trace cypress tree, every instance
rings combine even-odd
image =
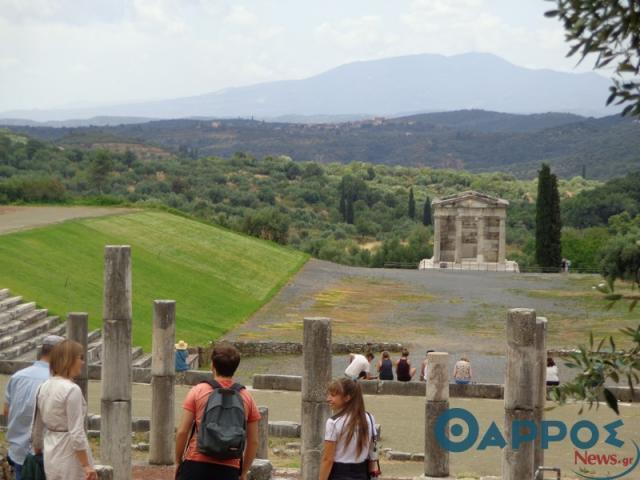
[[[423,224],[424,226],[428,226],[432,224],[431,211],[431,202],[429,197],[427,196],[425,200],[424,206],[423,209]]]
[[[538,183],[538,194],[536,208],[536,243],[535,258],[538,265],[546,269],[559,269],[561,261],[561,227],[559,195],[557,185],[557,177],[551,173],[549,165],[543,164],[539,172]]]
[[[415,219],[416,209],[415,199],[414,197],[413,188],[410,188],[408,204],[408,214],[409,218],[414,219]]]
[[[339,210],[341,215],[344,222],[346,222],[346,209],[345,196],[344,192],[341,192],[340,197]]]

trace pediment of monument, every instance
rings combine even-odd
[[[471,208],[502,207],[504,208],[510,204],[507,200],[495,197],[471,190],[454,194],[444,197],[432,200],[432,206],[437,207],[456,207]]]

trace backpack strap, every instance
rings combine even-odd
[[[203,380],[198,383],[203,384],[207,384],[211,386],[213,388],[211,389],[222,388],[222,386],[214,379],[210,379],[212,380]]]
[[[239,383],[235,383],[230,387],[229,388],[239,393],[240,391],[245,389],[246,387],[243,385]]]
[[[369,422],[371,426],[371,435],[372,441],[374,445],[374,447],[377,442],[377,431],[375,431],[375,426],[371,415],[369,412],[365,411],[365,413],[369,420]]]

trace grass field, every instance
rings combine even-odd
[[[133,280],[133,343],[151,351],[152,300],[157,299],[172,299],[177,301],[177,337],[193,344],[203,344],[218,337],[247,318],[274,295],[280,288],[308,259],[303,253],[277,245],[163,212],[144,211],[125,215],[83,219],[47,227],[0,236],[0,288],[8,288],[56,314],[63,315],[71,311],[85,311],[90,314],[90,328],[99,328],[102,320],[103,249],[108,244],[127,244],[132,246]]]

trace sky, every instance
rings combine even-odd
[[[576,58],[566,59],[567,47],[561,22],[543,16],[555,3],[542,0],[163,0],[0,0],[0,110],[64,108],[114,104],[197,95],[231,87],[276,80],[306,78],[348,62],[422,53],[450,55],[469,52],[490,52],[520,66],[568,71],[589,71],[592,64],[587,61],[576,68]]]

